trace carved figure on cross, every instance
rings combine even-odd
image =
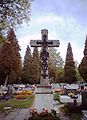
[[[48,50],[47,52],[48,47],[59,47],[59,43],[60,45],[59,40],[48,40],[48,30],[47,29],[43,29],[42,31],[41,29],[42,39],[43,40],[31,40],[30,43],[31,47],[41,47],[40,60],[41,58],[41,81],[40,79],[41,85],[45,85],[43,84],[47,85],[49,82],[48,67],[48,59],[49,55]]]

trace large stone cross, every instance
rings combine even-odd
[[[31,40],[30,43],[31,47],[41,47],[41,51],[40,55],[41,61],[41,77],[40,84],[43,85],[48,85],[49,81],[48,68],[48,61],[49,53],[47,51],[48,47],[59,47],[59,43],[60,45],[59,40],[48,40],[48,30],[47,29],[43,29],[42,31],[41,29],[42,39],[43,40]]]

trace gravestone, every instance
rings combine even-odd
[[[6,95],[5,93],[4,95],[4,99],[8,100],[9,99],[12,97],[12,86],[10,85],[9,84],[7,88],[8,88]]]
[[[30,43],[31,47],[41,47],[40,60],[41,58],[41,75],[40,84],[43,85],[48,85],[49,81],[48,68],[48,61],[49,55],[48,50],[47,52],[48,47],[59,47],[59,43],[60,45],[59,40],[48,40],[48,30],[47,29],[43,29],[42,31],[41,29],[42,39],[43,40],[31,40]]]
[[[30,43],[31,47],[41,47],[40,59],[41,61],[41,74],[40,85],[36,86],[35,89],[35,109],[37,109],[37,111],[42,112],[40,111],[44,108],[47,108],[48,110],[48,112],[49,110],[50,112],[53,107],[53,94],[52,89],[50,84],[49,86],[49,82],[48,67],[48,62],[49,54],[47,50],[48,50],[48,47],[59,47],[59,40],[48,40],[48,31],[47,29],[43,29],[42,31],[41,29],[42,39],[43,40],[31,40]]]
[[[84,90],[82,93],[82,105],[84,109],[87,109],[87,90]]]

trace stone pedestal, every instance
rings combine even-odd
[[[52,86],[45,86],[41,85],[43,86],[39,85],[35,88],[35,110],[36,108],[38,112],[41,112],[43,109],[44,108],[48,109],[49,112],[51,112],[51,110],[53,107],[53,93],[51,87]]]
[[[53,94],[53,93],[52,89],[50,85],[38,85],[35,89],[35,94]]]

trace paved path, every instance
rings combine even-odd
[[[0,120],[23,120],[28,118],[29,114],[29,109],[16,109],[16,110],[10,113],[6,116],[4,114],[0,114]]]
[[[72,103],[71,102],[73,103],[74,99],[73,99],[66,95],[60,95],[60,101],[63,103],[68,103],[66,102],[70,103],[68,102]],[[82,102],[82,98],[81,95],[78,95],[77,102],[80,103]]]

